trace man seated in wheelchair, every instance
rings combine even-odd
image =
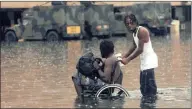
[[[105,40],[100,43],[100,50],[102,58],[102,59],[94,57],[94,54],[90,52],[84,55],[80,58],[76,68],[78,72],[74,75],[72,77],[73,82],[78,95],[79,97],[83,89],[89,90],[96,91],[100,89],[103,85],[108,84],[122,84],[123,77],[123,73],[121,72],[120,65],[119,65],[117,57],[114,56],[114,46],[113,42]]]

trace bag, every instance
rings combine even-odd
[[[93,79],[96,77],[100,77],[99,76],[97,69],[96,70],[93,64],[96,60],[97,59],[99,58],[95,58],[93,53],[91,52],[89,52],[87,53],[81,57],[80,58],[77,64],[76,68],[78,71],[80,73],[86,77],[90,77],[88,78]]]

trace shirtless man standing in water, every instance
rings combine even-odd
[[[149,31],[144,27],[138,25],[138,22],[135,16],[136,15],[131,14],[126,16],[125,17],[124,22],[126,26],[133,34],[133,41],[132,45],[130,49],[126,54],[122,56],[122,58],[121,62],[125,65],[129,63],[130,61],[134,59],[140,55],[140,89],[142,96],[143,94],[142,100],[144,100],[151,97],[156,97],[157,92],[157,88],[155,79],[154,68],[157,68],[158,66],[158,58],[152,47],[152,44],[150,38]]]

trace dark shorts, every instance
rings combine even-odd
[[[147,70],[141,71],[140,74],[140,90],[143,96],[147,96],[156,95],[157,91],[156,81],[155,80],[154,69],[149,69]]]

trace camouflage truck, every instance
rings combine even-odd
[[[139,4],[133,5],[132,9],[134,14],[135,12],[136,14],[137,19],[138,17],[139,24],[140,24],[147,27],[154,35],[166,35],[168,33],[168,29],[171,23],[171,5],[170,3],[154,2],[156,3]]]
[[[68,6],[61,5],[57,6],[37,6],[30,9],[29,9],[23,13],[22,22],[18,25],[14,25],[14,26],[7,29],[5,33],[5,41],[16,41],[20,39],[29,40],[45,40],[52,41],[59,40],[65,37],[78,37],[80,38],[82,30],[81,26],[83,21],[83,14],[79,13],[78,11],[80,10],[81,6]]]
[[[63,37],[78,37],[80,39],[84,38],[84,13],[82,11],[84,8],[84,6],[77,6],[73,5],[75,6],[65,6],[65,12],[66,16],[65,14],[66,24],[66,29],[65,29],[66,31],[63,35]]]
[[[117,11],[114,14],[115,19],[113,23],[114,26],[112,26],[117,28],[113,28],[114,33],[126,33],[127,31],[123,22],[124,18],[124,16],[131,13],[135,14],[137,18],[140,25],[147,27],[150,31],[156,35],[159,34],[166,34],[171,22],[171,4],[169,3],[163,3],[154,2],[150,3],[145,3],[135,4],[131,6],[119,7],[117,7]]]
[[[89,27],[92,35],[95,36],[99,36],[110,37],[112,35],[112,31],[111,29],[112,27],[110,21],[110,17],[113,16],[113,5],[89,5],[89,6],[84,8],[84,15],[85,25],[90,25]]]
[[[126,36],[128,32],[128,31],[124,23],[124,18],[126,14],[125,7],[117,7],[119,8],[115,7],[114,8],[114,13],[110,18],[110,20],[112,28],[111,28],[113,35],[117,35]]]
[[[130,13],[134,13],[138,20],[140,25],[146,26],[151,32],[155,34],[160,33],[165,33],[171,22],[171,7],[170,3],[160,3],[154,2],[156,3],[151,3],[135,4],[132,6],[128,6],[122,7],[116,12],[114,12],[114,5],[95,5],[91,4],[87,5],[73,6],[60,5],[52,6],[37,6],[30,9],[24,12],[23,15],[22,22],[18,25],[6,29],[5,36],[5,41],[16,41],[19,39],[29,40],[30,39],[41,39],[50,41],[55,40],[59,40],[66,37],[75,37],[82,38],[94,36],[104,36],[109,37],[113,34],[126,34],[128,33],[123,21],[125,15]]]

